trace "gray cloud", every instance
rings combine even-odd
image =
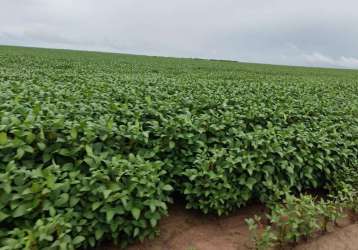
[[[147,1],[143,0],[108,0],[104,1],[86,0],[1,0],[0,17],[0,44],[8,44],[108,51],[168,56],[213,58],[255,62],[296,65],[338,67],[357,68],[358,48],[358,28],[354,26],[358,21],[358,3],[353,0],[317,0],[313,1],[307,0],[296,1],[274,0],[267,1],[257,0],[248,1],[238,0],[174,0],[170,1],[162,0]]]
[[[337,58],[333,58],[322,54],[317,52],[315,52],[315,53],[302,55],[304,57],[306,62],[311,65],[321,65],[331,67],[341,67],[358,68],[358,58],[348,57],[340,56],[342,57]]]

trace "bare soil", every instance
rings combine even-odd
[[[303,243],[294,248],[296,250],[358,250],[358,224],[352,224],[343,228],[337,228],[332,232],[328,233],[307,243]]]
[[[128,250],[246,250],[252,247],[249,238],[249,230],[244,220],[256,214],[260,215],[265,212],[265,208],[261,205],[253,205],[240,209],[233,214],[226,216],[219,217],[211,215],[204,215],[198,211],[188,210],[181,204],[175,204],[169,208],[169,216],[161,220],[159,227],[160,231],[160,235],[154,239],[138,243],[129,247]],[[354,224],[348,219],[344,219],[340,222],[339,227],[332,227],[331,232],[302,243],[295,247],[290,247],[287,249],[304,250],[358,250],[358,224]],[[110,245],[103,245],[97,250],[118,250],[120,249]]]

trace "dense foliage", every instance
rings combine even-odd
[[[95,244],[104,239],[117,239],[123,244],[155,234],[157,221],[167,212],[167,205],[174,190],[185,197],[188,207],[223,215],[255,198],[265,202],[281,197],[288,191],[298,192],[304,189],[326,187],[332,180],[332,173],[344,168],[351,169],[358,164],[358,72],[350,70],[316,69],[270,66],[217,61],[163,58],[87,52],[0,47],[0,243],[1,249],[34,249],[57,248],[68,249]]]

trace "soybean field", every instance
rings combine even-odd
[[[323,190],[331,185],[337,172],[346,169],[358,169],[358,71],[251,64],[228,61],[168,58],[92,52],[0,46],[0,249],[74,249],[98,246],[102,241],[112,241],[124,247],[136,241],[156,236],[158,222],[168,213],[168,204],[175,202],[175,197],[182,196],[188,209],[194,209],[210,214],[225,215],[254,201],[266,204],[282,199],[286,194],[299,194],[307,190]]]

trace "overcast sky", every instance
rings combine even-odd
[[[352,0],[152,0],[0,0],[0,44],[94,50],[154,55],[224,59],[264,63],[315,66],[358,68],[358,0]]]

